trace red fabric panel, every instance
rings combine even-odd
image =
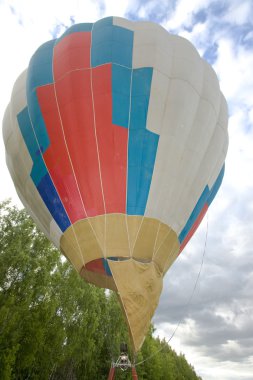
[[[192,227],[188,234],[185,238],[180,247],[180,254],[184,248],[191,238],[197,229],[206,213],[208,209],[208,204],[205,204],[200,213],[198,217]]]
[[[111,367],[113,368],[110,368],[110,371],[108,376],[108,380],[114,380],[115,378],[115,368]]]
[[[94,124],[92,99],[90,70],[83,70],[81,71],[75,71],[71,72],[56,83],[56,92],[67,144],[73,167],[84,204],[86,210],[87,216],[92,216],[104,214],[104,209],[101,186]]]
[[[78,69],[89,68],[90,66],[90,56],[91,32],[76,32],[66,36],[55,46],[54,51],[54,79],[58,80],[61,76],[70,71]]]
[[[86,269],[92,272],[100,273],[101,274],[106,275],[106,274],[102,260],[103,259],[97,259],[87,263],[85,266]]]
[[[90,32],[77,32],[67,36],[54,47],[54,66],[55,92],[53,85],[47,85],[38,89],[38,98],[45,123],[49,134],[50,146],[44,156],[50,174],[72,223],[79,219],[100,215],[106,212],[125,213],[126,209],[127,148],[128,129],[112,124],[112,79],[111,64],[104,65],[93,69],[89,69],[90,61]]]
[[[47,127],[47,131],[50,141],[50,145],[43,155],[48,170],[67,213],[72,223],[80,219],[85,218],[85,216],[77,186],[66,150],[56,102],[54,92],[54,85],[46,85],[37,89],[37,95],[44,121]]]
[[[100,163],[105,203],[107,213],[117,212],[118,213],[125,213],[126,209],[126,187],[127,165],[127,151],[128,129],[118,126],[112,124],[112,71],[111,64],[107,64],[93,69],[92,74],[92,78],[97,137],[99,150]]]
[[[137,372],[136,371],[135,367],[132,367],[132,379],[137,380],[138,380]]]

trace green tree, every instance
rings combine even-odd
[[[133,359],[128,332],[116,294],[112,292],[106,292],[86,283],[82,279],[36,227],[24,210],[18,210],[7,201],[0,204],[0,380],[46,379],[55,380],[106,380],[112,360],[116,360],[119,354],[119,344],[126,341],[130,350],[129,355]],[[151,326],[143,347],[136,360],[139,380],[190,380],[200,379],[183,355],[178,356],[165,341],[153,337],[154,328]],[[116,380],[131,380],[131,373],[117,370]]]
[[[90,379],[96,369],[93,357],[102,349],[98,345],[104,346],[104,342],[96,332],[100,330],[100,317],[103,313],[102,306],[106,304],[104,291],[88,285],[77,275],[68,262],[62,259],[59,253],[35,227],[33,223],[24,210],[19,211],[5,202],[0,207],[1,218],[0,237],[0,317],[1,326],[0,347],[0,379],[8,379],[12,377],[16,379],[33,378],[47,379],[57,373],[58,369],[74,368],[75,376],[82,371],[82,378]]]

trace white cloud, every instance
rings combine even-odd
[[[186,0],[179,0],[177,3],[176,9],[167,22],[165,26],[169,30],[173,29],[174,30],[181,29],[183,25],[184,26],[190,26],[192,23],[193,14],[198,12],[200,9],[207,8],[211,1],[212,0],[194,0],[190,1]]]
[[[224,21],[226,21],[234,25],[242,25],[248,22],[252,22],[252,11],[251,13],[252,7],[252,2],[249,0],[244,1],[240,1],[240,6],[238,6],[238,1],[234,0],[230,3],[230,6],[224,17]]]
[[[126,12],[134,6],[134,1],[130,0],[131,1],[125,0],[120,1],[116,0],[106,0],[105,3],[105,7],[106,11],[105,12],[107,16],[123,16]]]
[[[218,40],[218,58],[214,67],[220,78],[220,85],[228,101],[235,99],[235,103],[241,102],[250,107],[253,107],[252,95],[253,81],[252,73],[253,57],[253,51],[248,49],[243,46],[237,46],[231,38],[223,39]]]

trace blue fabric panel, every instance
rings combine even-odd
[[[98,44],[95,45],[92,41],[91,56],[91,67],[95,67],[106,63],[111,63],[112,61],[112,42],[110,41],[106,41],[106,42]]]
[[[117,26],[113,26],[113,36],[112,57],[112,62],[128,67],[132,67],[132,61],[133,41],[133,35],[134,35],[133,31]]]
[[[38,101],[36,92],[36,88],[42,85],[48,84],[53,82],[52,63],[53,57],[53,53],[54,41],[49,41],[43,45],[36,51],[31,60],[29,65],[27,79],[27,99],[28,107],[32,124],[39,144],[43,153],[45,152],[50,143],[48,135]]]
[[[132,65],[133,34],[133,32],[127,29],[120,27],[112,25],[112,18],[107,18],[99,21],[94,24],[92,31],[91,63],[92,67],[107,63],[117,63],[124,66],[131,67]]]
[[[146,96],[132,96],[131,101],[131,128],[134,129],[139,129],[146,125],[146,122],[148,110],[149,98]]]
[[[106,259],[102,259],[103,266],[105,271],[108,276],[112,276],[112,272],[111,271],[108,263],[108,259],[112,261],[125,261],[130,259],[128,257],[124,258],[126,257],[109,257]]]
[[[207,201],[209,207],[215,197],[220,187],[224,176],[225,168],[225,164],[224,164],[213,186],[210,191]]]
[[[112,35],[113,27],[112,23],[113,17],[109,17],[98,21],[93,25],[92,34],[91,58],[91,66],[94,67],[106,63],[112,62]]]
[[[26,106],[17,116],[17,118],[20,130],[28,150],[33,162],[33,166],[31,174],[32,179],[37,187],[38,184],[45,175],[47,173],[47,169],[41,156],[39,147],[38,146],[32,126],[30,120],[28,112],[28,108]]]
[[[148,110],[150,91],[152,78],[153,70],[152,68],[142,68],[133,70],[132,85],[131,103],[131,107],[130,128],[133,129],[146,129],[146,123]]]
[[[50,178],[45,165],[38,146],[30,120],[27,107],[17,115],[17,118],[21,133],[33,161],[33,165],[31,173],[31,177],[34,183],[37,188],[39,193],[48,209],[58,225],[63,232],[70,224],[70,222],[67,216],[60,199],[52,182]]]
[[[31,119],[33,125],[37,140],[43,154],[47,149],[50,144],[49,136],[48,135],[44,121],[43,117],[41,113],[40,108],[38,101],[37,95],[35,91],[33,91],[33,93],[29,95],[29,101],[28,105]]]
[[[215,197],[218,191],[223,179],[225,168],[225,164],[224,164],[212,188],[210,190],[208,186],[206,186],[195,207],[186,224],[179,236],[179,240],[181,244],[182,243],[197,219],[205,204],[210,205]]]
[[[140,184],[140,180],[139,179],[141,176],[140,171],[141,173],[141,167],[139,166],[128,165],[128,169],[127,188],[127,214],[130,215],[144,215],[143,208],[140,207],[138,208],[136,202],[137,204],[137,196]]]
[[[89,32],[92,30],[93,24],[94,23],[79,23],[81,24],[77,24],[73,25],[67,29],[65,33],[59,38],[58,37],[55,43],[56,44],[57,44],[65,37],[71,34],[78,32]]]
[[[106,24],[108,25],[103,25],[103,26],[99,28],[95,28],[95,26],[92,30],[92,50],[94,45],[101,45],[105,43],[109,43],[112,47],[113,39],[113,26],[111,23],[110,25]]]
[[[31,177],[36,187],[37,187],[40,182],[42,179],[48,172],[43,159],[40,153],[39,152],[37,156],[33,161],[33,165],[31,173]]]
[[[112,276],[112,275],[107,259],[102,258],[104,259],[102,259],[103,266],[105,271],[108,276]]]
[[[30,61],[28,69],[27,84],[27,93],[32,92],[32,90],[39,86],[53,82],[52,62],[53,60],[53,51],[55,40],[52,40],[45,43],[39,47],[32,57]]]
[[[38,146],[32,126],[29,115],[27,106],[17,115],[17,118],[20,130],[31,157],[33,161],[35,160],[38,154],[38,150],[39,150]]]
[[[158,143],[159,141],[159,136],[147,130],[135,130],[131,132],[129,143],[128,170],[128,182],[127,205],[127,213],[130,215],[144,215],[152,178]]]
[[[107,259],[111,260],[112,261],[126,261],[130,259],[129,257],[108,257]]]
[[[128,128],[129,116],[130,95],[131,75],[131,69],[117,65],[113,64],[112,67],[112,108],[113,106],[112,113],[112,123],[123,127]]]
[[[42,178],[42,179],[38,185],[37,188],[44,202],[51,214],[53,218],[63,232],[71,225],[70,221],[64,209],[60,199],[48,173]]]
[[[155,133],[148,130],[145,130],[144,142],[143,145],[142,166],[151,170],[151,175],[152,175],[156,157],[158,143],[159,141],[159,135]]]
[[[156,155],[159,138],[159,135],[147,130],[146,125],[148,111],[150,92],[153,70],[152,68],[133,69],[132,83],[131,106],[130,127],[129,131],[128,154],[128,173],[127,196],[127,213],[131,215],[144,215],[152,177]]]
[[[19,113],[17,117],[21,132],[30,154],[33,161],[33,167],[31,173],[31,177],[41,197],[52,216],[62,231],[64,231],[70,226],[70,222],[55,188],[47,171],[42,155],[46,150],[50,142],[40,108],[36,92],[37,87],[54,82],[53,81],[52,65],[54,41],[50,41],[43,45],[36,51],[31,60],[28,69],[26,90],[28,107]]]
[[[133,97],[142,96],[146,96],[149,100],[151,84],[153,72],[153,68],[151,67],[145,67],[143,68],[134,69],[133,71],[132,88],[132,95]]]
[[[113,45],[112,36],[113,27],[112,24],[112,18],[107,18],[109,19],[104,19],[94,24],[92,31],[92,35],[91,39],[92,43],[91,48],[91,66],[94,67],[106,63],[112,62],[112,43]]]
[[[207,201],[209,194],[209,190],[208,186],[206,186],[199,199],[190,216],[185,226],[182,230],[179,236],[179,242],[182,243],[182,242],[188,234],[193,225],[203,208]]]
[[[96,31],[100,29],[103,29],[104,27],[109,25],[110,27],[113,23],[113,18],[114,17],[110,16],[99,20],[95,22],[93,26],[93,30]]]

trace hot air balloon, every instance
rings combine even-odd
[[[219,189],[224,173],[224,162],[228,145],[227,118],[227,106],[214,71],[186,39],[170,34],[162,27],[150,22],[133,22],[117,17],[108,17],[93,23],[74,24],[62,36],[39,47],[31,59],[29,66],[16,81],[3,123],[3,132],[6,149],[6,161],[20,199],[38,226],[69,260],[84,279],[88,282],[117,292],[127,321],[135,353],[141,347],[161,294],[164,276],[194,233]]]

